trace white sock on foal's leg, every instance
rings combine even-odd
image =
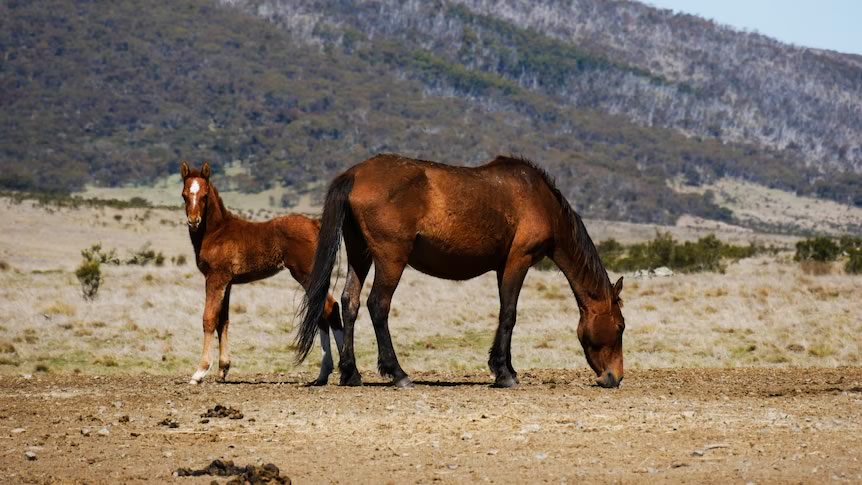
[[[193,375],[189,383],[194,385],[199,383],[202,381],[209,371],[209,367],[205,368],[207,369],[198,369]]]

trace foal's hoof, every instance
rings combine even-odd
[[[498,377],[495,382],[492,386],[494,388],[512,388],[517,387],[518,383],[517,379],[511,376],[504,377]]]
[[[393,382],[394,387],[399,388],[413,388],[414,384],[408,376],[405,376]]]
[[[203,380],[207,373],[207,370],[197,370],[193,375],[189,382],[189,384],[194,385],[200,384]]]
[[[228,381],[227,380],[227,376],[230,368],[229,364],[228,366],[221,369],[220,368],[219,377],[219,381],[223,383]]]

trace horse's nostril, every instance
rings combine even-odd
[[[610,371],[606,371],[600,378],[596,379],[596,384],[604,388],[614,388],[619,386],[621,379],[617,379],[615,375]]]

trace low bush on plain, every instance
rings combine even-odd
[[[845,272],[851,274],[862,274],[862,248],[856,248],[848,251],[848,260],[845,264]]]
[[[803,271],[809,274],[827,274],[831,272],[831,264],[843,255],[847,255],[847,260],[844,264],[844,271],[849,274],[862,274],[862,237],[854,236],[843,236],[836,240],[828,237],[820,236],[799,241],[796,244],[795,260],[801,263]]]
[[[101,269],[101,264],[119,264],[119,259],[117,258],[114,250],[106,251],[102,250],[101,244],[95,244],[81,252],[83,260],[75,272],[75,274],[81,285],[83,296],[85,300],[91,300],[95,298],[103,280]]]
[[[162,252],[157,252],[150,247],[150,243],[147,243],[132,254],[128,260],[126,260],[126,264],[144,266],[152,264],[159,267],[164,265],[165,257]]]
[[[709,235],[694,241],[678,242],[668,233],[657,232],[656,237],[650,241],[625,246],[612,239],[600,242],[596,247],[606,268],[618,272],[622,272],[652,269],[663,266],[679,272],[723,271],[722,260],[737,260],[754,256],[761,253],[775,250],[754,243],[744,246],[740,246],[724,243],[714,235]]]
[[[796,242],[796,252],[794,258],[797,261],[811,261],[826,262],[835,261],[841,253],[841,247],[830,238],[821,236]]]
[[[646,242],[624,245],[614,239],[609,239],[600,242],[595,246],[606,269],[618,272],[625,272],[654,269],[663,266],[679,272],[723,271],[722,261],[743,259],[767,252],[777,252],[775,248],[767,247],[754,243],[744,246],[733,245],[722,242],[714,235],[709,235],[694,241],[678,242],[667,232],[657,232],[654,239]],[[545,258],[534,266],[540,270],[548,270],[556,268],[550,259]]]

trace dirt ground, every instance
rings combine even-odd
[[[243,376],[241,382],[185,384],[187,376],[38,374],[0,377],[0,475],[6,483],[84,482],[107,483],[139,482],[208,483],[215,477],[173,477],[178,468],[203,468],[215,459],[232,460],[237,466],[273,463],[296,483],[399,483],[460,482],[529,483],[599,482],[784,483],[862,480],[862,367],[825,369],[680,369],[630,370],[619,390],[595,388],[586,370],[523,370],[519,389],[491,389],[486,372],[415,373],[416,387],[402,391],[390,388],[365,368],[365,387],[303,388],[311,373]],[[218,403],[241,410],[242,419],[200,417]]]

